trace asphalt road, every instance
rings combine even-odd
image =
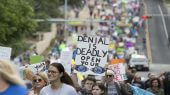
[[[159,6],[160,6],[163,12],[163,14],[167,14],[167,12],[163,5],[164,4],[160,1],[162,0],[144,0],[145,3],[147,7],[147,13],[149,14],[153,14],[153,17],[152,18],[148,20],[148,29],[150,34],[150,38],[151,48],[153,64],[170,64],[170,47],[168,47],[168,40],[166,36],[165,29],[163,25],[163,21],[161,16],[161,12]],[[170,26],[167,25],[170,25],[170,21],[169,17],[165,17],[166,27],[167,31],[169,31],[168,35],[169,34],[170,36]]]

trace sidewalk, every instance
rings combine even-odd
[[[53,23],[51,26],[51,32],[44,33],[43,36],[44,34],[44,39],[41,41],[40,41],[37,43],[36,44],[38,54],[42,54],[49,46],[52,39],[55,38],[57,29],[56,27],[56,23]],[[86,7],[83,7],[82,11],[81,9],[79,15],[79,19],[89,19],[90,18],[89,14],[89,10],[88,6],[84,6]],[[68,13],[69,17],[67,18],[71,18],[69,19],[74,18],[75,18],[75,14],[74,10],[72,10]],[[72,44],[69,42],[71,42],[74,40],[70,37],[69,37],[66,39],[68,44]]]
[[[48,32],[43,34],[44,36],[43,40],[38,42],[39,43],[36,43],[37,50],[38,54],[42,54],[49,46],[52,39],[55,38],[57,29],[56,27],[56,23],[53,23],[51,26],[51,32]],[[86,6],[80,11],[79,15],[79,19],[86,19],[90,18],[89,13],[89,11],[88,6]],[[74,10],[72,10],[68,13],[69,15],[68,19],[69,18],[72,19],[70,18],[75,18],[75,14]],[[74,40],[70,37],[69,37],[65,40],[67,40],[67,44],[72,44],[69,42],[71,42]]]
[[[53,38],[55,38],[57,29],[56,27],[56,23],[52,23],[51,28],[51,32],[47,32],[43,34],[43,40],[38,42],[38,43],[35,44],[37,51],[38,54],[42,54],[49,46]]]

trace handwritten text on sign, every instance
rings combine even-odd
[[[125,71],[125,67],[123,63],[119,63],[117,64],[112,64],[108,66],[108,68],[114,71],[114,80],[121,81],[123,81],[127,79],[126,76]]]
[[[10,60],[11,54],[12,49],[8,47],[4,47],[0,46],[0,59],[5,60]]]
[[[76,60],[75,60],[77,65],[82,65],[87,67],[89,69],[85,72],[82,72],[86,74],[91,74],[96,75],[93,71],[92,73],[92,69],[96,67],[104,67],[107,61],[108,48],[109,40],[110,39],[94,36],[78,36],[77,42],[78,40],[76,55]]]

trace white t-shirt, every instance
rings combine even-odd
[[[71,86],[64,83],[63,83],[62,87],[56,90],[51,88],[51,85],[49,85],[41,89],[43,90],[40,91],[40,95],[77,95],[77,93],[75,89]]]

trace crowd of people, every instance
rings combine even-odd
[[[135,69],[126,68],[126,75],[127,79],[122,81],[115,80],[115,72],[106,66],[105,69],[105,75],[98,78],[97,76],[88,74],[89,75],[84,75],[82,79],[72,70],[71,74],[67,73],[62,63],[58,62],[51,62],[50,58],[58,59],[61,53],[61,51],[67,48],[66,42],[62,41],[60,44],[56,43],[50,52],[48,59],[44,61],[45,65],[44,71],[39,71],[33,72],[33,70],[26,66],[24,72],[25,75],[21,78],[14,69],[15,67],[14,65],[8,62],[0,60],[0,95],[170,95],[170,72],[161,73],[160,75],[156,75],[152,73],[148,74],[148,80],[143,80],[142,77],[137,74]],[[129,0],[129,2],[125,2],[123,3],[118,0],[94,0],[95,2],[93,6],[95,8],[89,12],[90,16],[95,19],[102,19],[103,21],[96,25],[91,25],[90,30],[94,32],[88,32],[85,29],[84,35],[95,35],[105,37],[110,37],[110,42],[108,58],[108,64],[111,59],[126,59],[127,64],[129,59],[130,55],[137,52],[135,45],[137,39],[139,35],[138,34],[143,25],[143,21],[140,17],[141,4],[136,0]],[[76,52],[73,52],[73,61],[76,56]],[[76,49],[76,45],[72,45],[72,50]],[[87,1],[89,0],[83,0],[84,4],[88,4]],[[144,37],[143,43],[146,43]],[[74,63],[71,68],[74,69]]]
[[[170,86],[170,72],[167,72],[159,76],[149,73],[148,76],[148,80],[144,81],[142,81],[140,76],[136,75],[134,70],[128,70],[127,73],[128,80],[123,81],[119,82],[114,80],[114,73],[111,69],[106,69],[105,76],[103,76],[101,80],[95,78],[95,76],[91,75],[86,76],[81,82],[79,85],[77,77],[73,72],[70,76],[65,70],[62,64],[60,63],[51,63],[48,68],[48,72],[47,73],[43,72],[38,72],[34,74],[29,74],[29,76],[28,76],[31,81],[31,87],[28,87],[24,81],[19,77],[16,70],[15,69],[14,65],[8,62],[4,61],[0,61],[0,95],[170,95],[170,90],[169,92]],[[132,86],[134,86],[148,91],[154,93],[152,94],[141,94],[143,93],[133,94],[135,93]]]

